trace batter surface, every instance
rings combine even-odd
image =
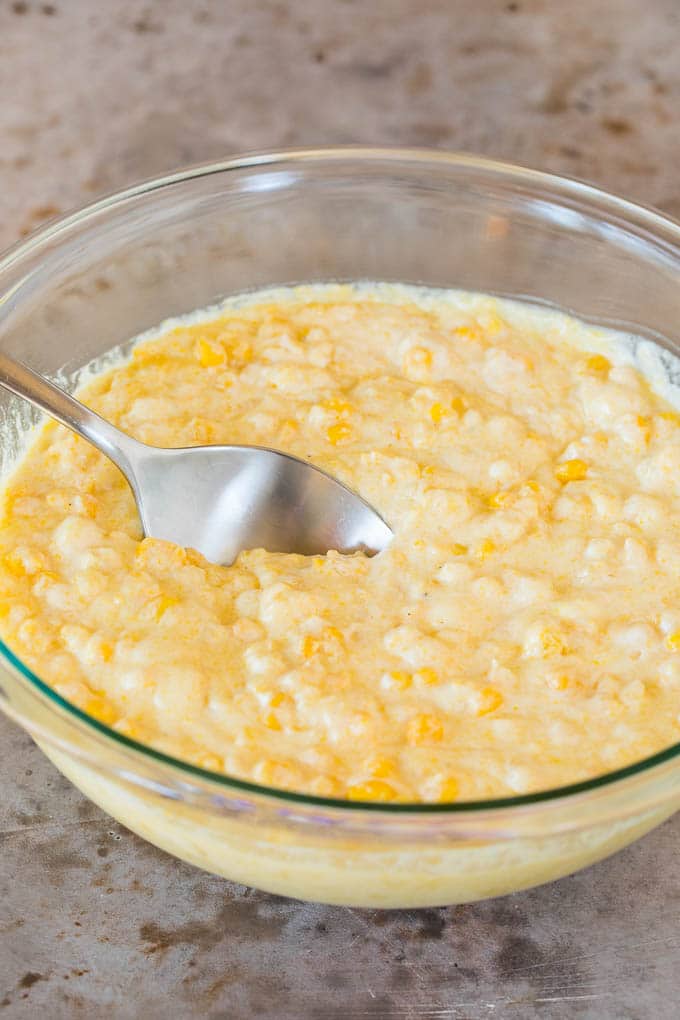
[[[359,555],[306,558],[253,550],[226,569],[208,563],[197,553],[142,536],[131,491],[113,464],[61,426],[45,425],[5,486],[0,537],[0,634],[18,655],[63,696],[121,733],[211,769],[269,785],[360,800],[446,801],[522,793],[587,778],[636,760],[680,739],[680,417],[633,366],[629,350],[615,336],[564,316],[474,294],[359,285],[301,288],[256,295],[164,328],[136,345],[131,358],[90,381],[77,396],[136,438],[159,447],[233,442],[269,445],[311,460],[361,493],[396,530],[392,546],[372,560]]]

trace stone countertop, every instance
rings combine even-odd
[[[255,148],[352,142],[422,145],[474,151],[580,177],[680,216],[680,5],[676,0],[572,0],[570,4],[537,0],[343,0],[299,0],[295,3],[242,0],[162,0],[103,2],[96,0],[0,0],[0,246],[9,245],[53,216],[131,181],[185,164]],[[281,1020],[344,1018],[463,1020],[558,1018],[675,1018],[679,994],[680,816],[613,858],[552,885],[486,903],[435,910],[386,912],[332,908],[283,900],[206,875],[156,850],[102,814],[54,770],[25,734],[4,719],[0,721],[0,1016],[9,1018],[207,1018]]]

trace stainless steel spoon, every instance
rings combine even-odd
[[[199,550],[210,561],[229,565],[242,550],[261,547],[270,551],[321,555],[332,549],[344,552],[362,550],[371,555],[385,548],[392,538],[392,530],[369,504],[327,473],[299,459],[271,449],[249,446],[206,446],[176,449],[154,448],[133,439],[42,376],[0,352],[0,385],[25,399],[86,439],[112,460],[127,478],[134,494],[145,534]]]

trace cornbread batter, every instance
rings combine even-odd
[[[445,801],[523,793],[590,777],[636,760],[680,739],[680,416],[645,380],[624,340],[561,315],[478,295],[359,284],[261,293],[167,326],[135,346],[131,358],[90,381],[77,396],[132,436],[159,447],[233,442],[272,446],[316,463],[362,494],[394,528],[396,538],[380,556],[303,557],[252,550],[225,569],[166,542],[143,538],[132,495],[121,474],[105,457],[61,426],[47,424],[6,484],[0,540],[0,634],[24,661],[66,698],[123,734],[205,767],[273,786],[356,800]]]

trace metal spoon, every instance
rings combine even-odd
[[[175,449],[149,447],[127,435],[55,385],[23,364],[0,353],[0,385],[25,399],[87,440],[112,460],[124,474],[133,491],[145,534],[199,550],[210,561],[229,565],[242,550],[261,547],[274,552],[324,554],[331,549],[346,552],[362,550],[371,555],[386,547],[393,535],[390,528],[370,505],[330,475],[298,458],[266,448],[247,446],[209,446]]]

